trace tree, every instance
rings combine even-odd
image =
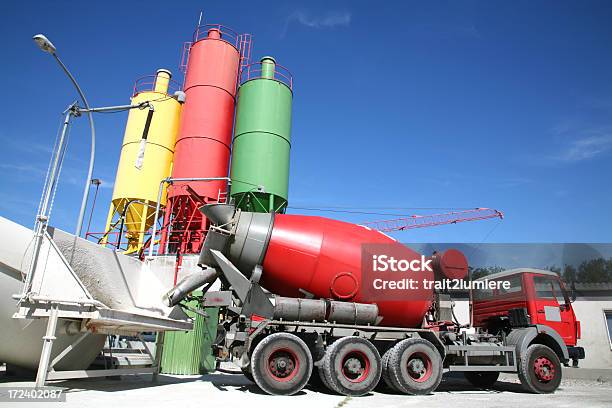
[[[503,267],[497,266],[480,267],[474,268],[470,266],[469,269],[470,276],[472,280],[473,280],[499,272],[503,271],[504,269]]]
[[[581,263],[578,268],[577,279],[578,282],[587,283],[597,283],[612,282],[612,258],[607,260],[600,257],[601,258],[592,259]]]
[[[565,264],[563,273],[562,278],[565,282],[569,283],[574,282],[577,280],[577,273],[576,269],[573,265]]]

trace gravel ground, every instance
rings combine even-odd
[[[333,394],[329,391],[308,387],[296,395],[286,397],[270,396],[263,393],[256,386],[241,375],[215,373],[202,376],[177,376],[161,375],[157,384],[152,384],[150,375],[136,376],[126,376],[119,379],[94,379],[58,382],[54,384],[65,389],[68,400],[64,403],[43,404],[37,403],[20,403],[21,408],[30,405],[37,407],[46,406],[70,407],[113,408],[126,406],[167,407],[183,408],[192,407],[221,407],[234,408],[246,404],[250,407],[332,408],[337,407],[349,408],[370,407],[382,408],[389,407],[447,407],[451,404],[460,407],[568,407],[583,406],[608,408],[612,406],[612,383],[578,380],[565,380],[557,392],[551,395],[535,395],[524,392],[515,376],[503,377],[496,385],[495,390],[481,390],[473,387],[461,378],[445,377],[437,391],[427,396],[415,396],[397,395],[386,391],[373,393],[364,397],[350,398]],[[10,378],[0,378],[0,387],[24,386],[32,383],[10,382]]]

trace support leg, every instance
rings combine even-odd
[[[152,380],[154,382],[158,381],[158,376],[161,370],[161,364],[163,352],[165,332],[159,332],[157,336],[155,353],[154,366],[155,369],[153,373]]]
[[[109,211],[107,218],[106,225],[103,237],[102,238],[99,243],[103,246],[107,244],[108,240],[108,235],[110,232],[112,225],[113,215],[114,217],[115,212],[115,208],[114,204],[111,203]]]
[[[58,318],[58,307],[56,304],[52,304],[47,326],[46,333],[43,339],[43,344],[36,380],[36,388],[44,387],[49,369],[50,359],[52,350],[53,342],[56,338],[55,335]]]

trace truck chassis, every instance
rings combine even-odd
[[[290,395],[297,392],[310,382],[319,382],[331,390],[340,394],[355,396],[367,394],[381,383],[398,392],[408,394],[429,394],[437,388],[444,372],[461,371],[474,386],[485,388],[492,386],[502,372],[517,373],[524,387],[533,393],[550,393],[555,391],[561,381],[562,365],[567,365],[570,359],[567,348],[558,334],[547,326],[527,324],[526,319],[514,318],[512,328],[492,334],[482,330],[470,335],[458,325],[450,321],[430,322],[427,328],[386,327],[369,324],[352,324],[343,322],[288,320],[274,318],[273,305],[268,294],[258,285],[256,273],[250,280],[243,276],[232,263],[218,251],[212,251],[219,267],[223,284],[222,291],[205,293],[204,306],[221,306],[223,318],[219,326],[215,348],[218,361],[236,359],[243,373],[267,393],[278,395]]]

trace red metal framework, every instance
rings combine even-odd
[[[389,232],[442,225],[473,221],[483,220],[497,218],[503,219],[503,213],[495,209],[483,208],[472,209],[438,214],[426,215],[415,215],[408,217],[367,222],[361,225],[383,232]]]
[[[169,203],[172,206],[166,209],[164,219],[164,228],[162,228],[160,246],[157,252],[166,254],[175,253],[198,253],[203,243],[207,229],[207,219],[198,211],[194,211],[194,208],[198,208],[201,204],[188,195],[177,196],[177,197]]]
[[[272,78],[265,77],[263,74],[262,62],[256,62],[246,65],[240,74],[240,85],[250,80],[255,79],[263,78],[272,79],[282,83],[288,86],[292,91],[293,87],[293,78],[291,72],[286,68],[279,64],[275,64],[274,73],[274,77]]]
[[[227,191],[219,191],[216,201],[200,197],[195,192],[189,185],[181,184],[178,185],[170,185],[167,189],[180,189],[185,194],[177,194],[173,200],[169,200],[168,206],[164,211],[163,224],[161,229],[160,242],[158,253],[162,254],[181,253],[179,254],[199,253],[203,244],[209,226],[209,222],[198,209],[198,208],[205,204],[218,203],[226,204],[228,195]]]
[[[143,76],[137,79],[134,84],[133,89],[132,98],[143,92],[151,92],[155,90],[157,80],[158,76],[156,74]],[[166,79],[169,83],[167,94],[171,95],[178,91],[182,89],[181,83],[171,79]]]

